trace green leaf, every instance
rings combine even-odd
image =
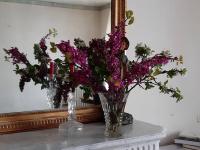
[[[49,28],[49,34],[53,33],[52,32],[51,28],[50,30]]]
[[[41,85],[41,90],[46,88],[46,86],[45,85]]]
[[[57,51],[56,47],[52,47],[51,49],[50,47],[50,51],[53,53],[56,53]]]
[[[180,62],[180,64],[183,64],[183,56],[181,54],[178,59],[177,66]]]
[[[153,73],[153,76],[156,76],[160,74],[161,72],[162,71],[158,68],[157,67]]]
[[[133,11],[132,10],[128,10],[127,12],[126,10],[126,18],[129,19],[133,16]]]
[[[187,71],[186,67],[185,69],[184,67],[181,71],[180,69],[180,73],[181,75],[185,75]]]
[[[161,55],[170,57],[171,55],[170,51],[168,50],[164,51],[163,52],[162,50]]]
[[[54,37],[58,34],[56,29],[54,27],[53,29],[53,37]]]
[[[62,64],[62,60],[58,58],[53,61],[56,62],[57,65]]]
[[[51,47],[55,47],[55,43],[54,42],[50,42]]]
[[[9,61],[9,59],[6,55],[5,57],[4,55],[5,61]]]
[[[146,44],[140,43],[136,45],[135,49],[136,57],[139,57],[143,59],[144,58],[146,58],[151,55],[154,51],[149,48]]]
[[[16,65],[16,71],[20,70],[19,69],[19,65],[17,63]]]
[[[177,69],[172,69],[167,72],[167,77],[172,78],[177,75],[178,71]]]
[[[164,83],[165,87],[167,85],[168,81],[167,79]]]
[[[134,21],[134,17],[131,17],[130,21],[129,19],[128,25],[131,25]]]
[[[82,50],[82,48],[85,49],[86,45],[84,41],[83,40],[79,38],[75,38],[74,41],[74,45],[78,48]]]
[[[148,82],[146,82],[145,85],[146,86],[145,89],[146,90],[156,87]]]

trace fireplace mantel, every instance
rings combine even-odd
[[[165,131],[161,126],[154,125],[140,121],[134,121],[134,124],[132,125],[123,126],[122,130],[123,136],[116,138],[106,138],[103,133],[104,129],[104,125],[101,123],[85,124],[84,130],[80,133],[75,134],[70,136],[70,137],[63,133],[58,132],[58,129],[49,129],[45,130],[17,133],[4,135],[0,135],[0,142],[1,150],[26,150],[24,149],[32,150],[36,150],[34,149],[41,150],[159,150],[159,143],[161,138],[165,136]]]

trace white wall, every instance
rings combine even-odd
[[[100,35],[101,33],[100,37],[104,37],[111,32],[111,8],[105,8],[106,9],[102,9],[100,12],[100,30],[101,32]]]
[[[131,113],[137,119],[164,126],[167,129],[168,137],[176,135],[180,131],[200,132],[200,123],[197,123],[197,115],[200,115],[200,108],[199,89],[200,82],[199,78],[200,70],[199,64],[200,48],[200,8],[200,0],[128,0],[128,9],[133,9],[135,16],[135,23],[127,28],[127,35],[131,43],[131,47],[127,53],[130,58],[134,59],[134,48],[136,43],[143,42],[149,45],[153,49],[159,52],[162,50],[170,49],[173,55],[177,55],[182,54],[184,57],[184,65],[188,70],[186,77],[178,77],[170,83],[174,86],[179,86],[183,93],[184,99],[182,102],[178,103],[167,95],[162,95],[155,89],[148,91],[144,91],[138,88],[132,91],[128,100],[126,111]],[[166,138],[164,143],[168,142]]]
[[[57,41],[64,40],[72,40],[76,37],[80,37],[86,41],[86,43],[89,39],[100,36],[100,25],[99,21],[100,15],[98,11],[81,10],[53,7],[42,6],[21,4],[0,2],[0,70],[0,113],[7,112],[20,111],[42,109],[47,108],[46,97],[46,90],[40,90],[40,86],[34,86],[33,82],[29,83],[26,85],[23,93],[20,92],[18,85],[19,79],[12,70],[14,69],[13,65],[9,63],[4,61],[5,54],[2,49],[5,48],[9,48],[12,46],[16,46],[25,53],[27,53],[29,59],[34,60],[33,53],[33,44],[38,41],[47,33],[49,28],[56,28],[58,31],[58,36],[53,40]]]

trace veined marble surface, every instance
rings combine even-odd
[[[4,135],[0,135],[0,150],[90,150],[94,149],[103,150],[114,149],[117,147],[124,146],[128,147],[128,145],[132,144],[149,143],[147,142],[157,141],[159,144],[159,139],[165,136],[165,131],[162,127],[154,125],[140,121],[134,121],[134,124],[125,126],[122,127],[122,131],[123,135],[117,138],[108,138],[104,136],[104,130],[105,126],[101,123],[87,124],[84,125],[84,129],[79,133],[74,134],[74,135],[69,137],[65,133],[61,133],[56,129],[38,130],[40,131],[24,132]],[[152,148],[152,150],[156,150],[160,147],[156,148]]]

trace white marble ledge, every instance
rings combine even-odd
[[[36,131],[11,134],[4,135],[0,135],[0,150],[92,150],[96,149],[101,150],[106,149],[104,150],[115,149],[120,149],[120,147],[127,147],[127,149],[125,150],[129,150],[129,145],[140,145],[140,143],[150,143],[156,141],[158,146],[160,138],[165,137],[165,131],[162,127],[154,125],[140,121],[135,121],[133,125],[123,126],[122,131],[123,135],[118,138],[106,138],[104,135],[104,126],[102,123],[88,124],[84,125],[84,130],[80,133],[69,138],[68,136],[63,133],[59,133],[57,129],[52,129]],[[151,148],[156,150],[160,147],[156,148]],[[136,150],[132,148],[131,150]],[[141,149],[142,150],[145,148]]]

